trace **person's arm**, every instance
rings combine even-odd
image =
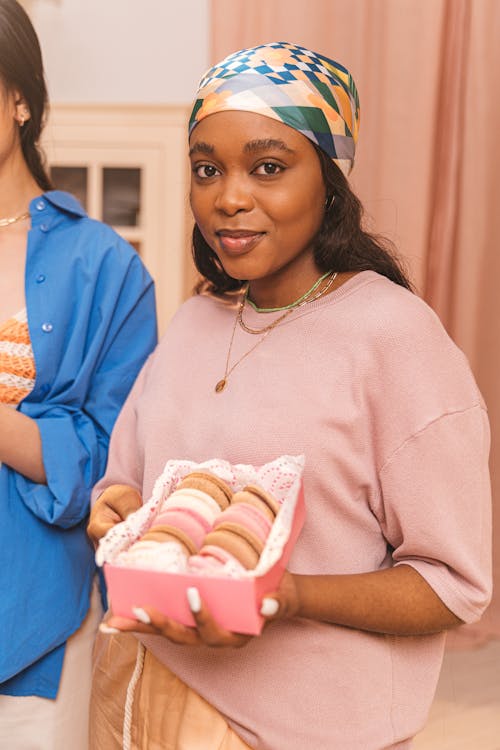
[[[39,484],[21,473],[16,474],[16,482],[23,501],[35,515],[47,523],[69,528],[80,522],[88,515],[91,489],[105,471],[110,433],[118,414],[139,370],[156,343],[156,322],[153,283],[136,254],[127,249],[127,253],[109,251],[99,269],[99,279],[95,281],[93,306],[100,311],[101,319],[93,330],[85,367],[92,368],[82,377],[81,391],[71,386],[71,371],[67,358],[65,363],[68,388],[39,401],[29,396],[21,405],[23,414],[32,419],[39,431],[46,484]],[[74,336],[91,336],[85,318]],[[76,382],[81,372],[73,372]],[[89,312],[88,298],[84,309]]]
[[[398,635],[421,635],[439,632],[460,625],[463,621],[448,609],[424,578],[411,566],[402,564],[388,569],[363,574],[314,576],[285,573],[277,593],[270,594],[264,599],[262,611],[268,621],[297,617],[301,617],[370,632]],[[170,620],[152,607],[144,606],[137,611],[138,621],[112,615],[105,625],[119,630],[159,634],[179,644],[239,647],[249,641],[249,636],[231,632],[219,627],[201,600],[196,606],[197,593],[190,593],[189,600],[191,606],[194,597],[195,604],[192,610],[197,626],[196,630]]]
[[[4,404],[0,404],[0,461],[32,481],[41,484],[46,484],[46,477],[42,454],[42,447],[40,433],[35,420],[11,408]]]
[[[262,611],[268,621],[297,617],[301,617],[371,632],[398,635],[421,635],[438,632],[460,625],[462,621],[447,608],[418,572],[409,566],[401,565],[390,569],[363,574],[320,576],[303,576],[286,573],[277,592],[264,598]],[[163,635],[179,645],[206,645],[214,647],[239,647],[248,642],[251,636],[230,632],[220,627],[203,604],[197,593],[189,592],[189,602],[197,625],[196,629],[184,626],[166,617],[152,607],[144,606],[136,610],[138,621],[116,616],[109,617],[103,629],[107,632],[112,629]]]
[[[91,499],[91,510],[87,532],[95,547],[110,528],[124,520],[132,512],[138,509],[142,504],[143,468],[143,451],[137,440],[138,433],[137,424],[137,401],[142,396],[148,376],[155,359],[155,354],[152,354],[140,372],[128,396],[118,417],[111,436],[108,455],[108,460],[105,474],[93,488]]]
[[[462,620],[449,610],[421,575],[409,565],[399,565],[392,568],[363,574],[320,576],[292,575],[292,580],[285,581],[275,598],[279,606],[277,616],[298,616],[372,632],[400,635],[417,635],[438,632],[461,624]]]

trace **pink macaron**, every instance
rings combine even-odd
[[[204,545],[197,555],[190,556],[189,561],[189,568],[195,572],[202,574],[211,572],[216,574],[225,564],[230,564],[234,571],[244,572],[246,570],[237,559],[226,550],[215,545]]]
[[[167,501],[163,504],[162,511],[171,508],[182,509],[186,508],[194,511],[203,516],[211,526],[213,522],[220,512],[220,509],[216,501],[207,494],[201,491],[189,489],[181,489],[175,491],[169,496]]]
[[[155,526],[168,526],[177,528],[193,541],[197,550],[202,546],[205,535],[210,531],[211,527],[204,517],[195,511],[187,509],[181,509],[177,510],[173,508],[171,509],[164,509],[156,518],[151,530],[153,532]]]

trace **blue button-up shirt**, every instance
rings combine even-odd
[[[28,321],[36,368],[36,380],[32,392],[19,404],[19,410],[37,421],[40,432],[47,485],[36,484],[3,464],[0,469],[0,693],[15,695],[37,695],[52,698],[57,695],[66,639],[77,630],[88,610],[91,585],[95,572],[93,550],[85,534],[91,488],[104,472],[110,434],[119,411],[142,365],[156,344],[156,319],[153,282],[136,252],[108,226],[88,218],[78,201],[68,194],[53,190],[30,202],[32,226],[28,236],[25,282]]]

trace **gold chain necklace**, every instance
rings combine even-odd
[[[0,218],[0,227],[5,227],[26,219],[30,217],[29,211],[19,215],[15,217],[7,218]]]
[[[260,334],[272,329],[285,318],[288,314],[306,304],[312,302],[327,293],[337,276],[337,272],[331,272],[326,285],[318,292],[314,296],[310,296],[316,287],[314,287],[304,296],[300,298],[294,303],[287,307],[286,311],[272,323],[260,329],[253,329],[246,325],[242,318],[244,306],[248,295],[248,286],[247,284],[242,302],[238,309],[237,319],[240,327],[248,333],[253,334]]]
[[[223,391],[230,375],[238,365],[258,347],[265,339],[271,331],[289,315],[300,307],[308,302],[312,302],[325,294],[330,288],[338,273],[333,271],[325,287],[312,297],[302,297],[292,306],[288,307],[284,313],[267,326],[261,329],[252,329],[247,327],[242,320],[242,312],[247,298],[249,285],[246,286],[236,314],[233,326],[226,359],[224,376],[215,384],[215,392],[219,393]],[[229,362],[236,330],[238,322],[246,332],[254,334],[263,334],[259,340],[229,368]]]

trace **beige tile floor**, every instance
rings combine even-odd
[[[500,750],[500,639],[479,648],[462,651],[447,651],[445,657],[437,691],[426,728],[415,738],[413,750]]]

